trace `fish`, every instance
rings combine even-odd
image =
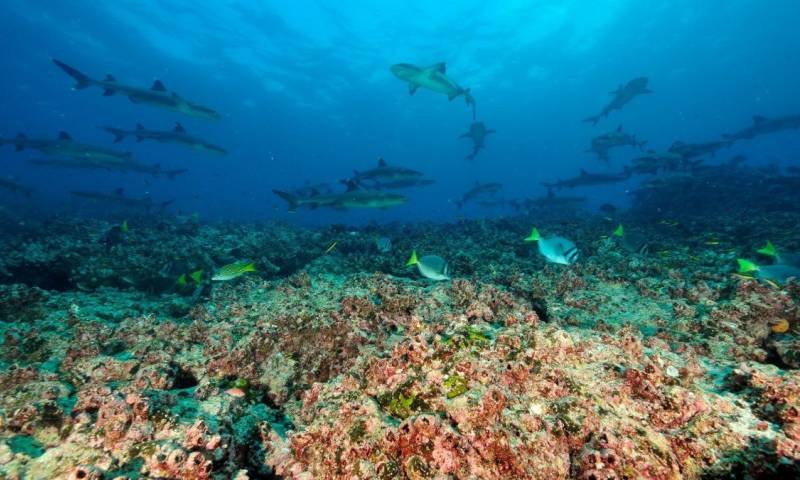
[[[532,198],[528,198],[521,200],[512,200],[508,202],[511,207],[517,211],[528,211],[537,208],[548,208],[573,209],[581,206],[586,202],[586,197],[564,196],[556,196],[552,189],[548,189],[547,195],[540,197]]]
[[[674,152],[658,152],[650,150],[647,155],[639,157],[633,160],[630,165],[624,167],[625,174],[629,176],[639,174],[655,174],[661,171],[673,171],[686,164],[684,158],[681,154]]]
[[[612,237],[615,237],[619,245],[628,252],[643,255],[649,254],[651,248],[651,244],[643,235],[635,233],[628,233],[622,224],[619,224],[612,233]]]
[[[29,198],[32,197],[34,190],[32,187],[26,186],[17,182],[11,177],[4,178],[0,176],[0,188],[11,191],[13,193],[17,194],[21,194]]]
[[[409,259],[406,263],[406,266],[416,266],[420,274],[426,278],[436,281],[450,280],[450,269],[448,264],[442,257],[434,255],[423,256],[419,259],[415,250],[413,250]]]
[[[546,238],[542,238],[538,230],[534,226],[529,236],[524,239],[525,242],[536,242],[540,253],[546,260],[547,262],[565,265],[571,265],[577,261],[579,254],[577,247],[572,241],[563,237],[557,236]]]
[[[626,174],[603,174],[589,173],[581,168],[579,176],[564,180],[560,180],[554,183],[542,183],[546,188],[558,190],[566,188],[572,188],[616,183],[626,181],[630,176]]]
[[[584,119],[585,122],[589,122],[595,125],[603,118],[607,117],[612,110],[619,110],[638,95],[654,93],[647,88],[650,80],[646,77],[640,77],[629,81],[624,85],[620,85],[617,90],[610,92],[614,97],[597,115],[591,116]]]
[[[739,268],[737,273],[743,276],[754,278],[761,281],[772,282],[779,285],[783,285],[791,278],[800,279],[800,267],[793,265],[783,264],[761,265],[749,260],[740,258],[736,260]]]
[[[472,140],[473,144],[473,152],[464,158],[468,160],[473,160],[479,151],[484,148],[486,136],[496,133],[496,130],[486,128],[483,122],[473,122],[470,126],[469,131],[461,135],[459,138],[468,138]]]
[[[502,189],[502,184],[494,182],[485,183],[483,184],[476,182],[474,186],[464,193],[460,199],[455,202],[458,208],[461,209],[465,203],[475,198],[489,195],[493,196]]]
[[[149,211],[154,207],[164,210],[163,209],[172,204],[175,200],[170,200],[162,202],[153,202],[149,196],[142,198],[134,198],[125,196],[123,188],[118,188],[112,194],[100,192],[77,190],[70,191],[70,195],[89,200],[107,203],[114,203],[123,206],[133,208],[143,208]]]
[[[132,152],[123,152],[92,145],[76,142],[68,132],[60,131],[56,139],[37,139],[29,138],[21,132],[13,139],[4,142],[14,144],[17,152],[26,149],[37,150],[46,155],[81,159],[85,162],[91,162],[104,165],[110,165],[126,163],[133,160]]]
[[[729,147],[734,143],[730,140],[725,140],[721,141],[712,141],[694,144],[677,141],[672,144],[668,150],[671,153],[676,153],[680,155],[685,159],[690,159],[710,155],[714,157],[717,151],[723,148]]]
[[[100,241],[109,248],[121,244],[126,240],[129,230],[127,220],[124,220],[121,224],[112,226],[103,236]]]
[[[382,236],[375,239],[376,248],[379,253],[385,254],[390,252],[392,248],[392,240],[388,237]]]
[[[32,159],[28,162],[36,166],[54,168],[91,169],[114,171],[125,173],[130,172],[149,174],[156,177],[164,176],[173,181],[178,176],[189,171],[186,169],[177,169],[165,170],[161,168],[160,164],[145,164],[133,161],[133,160],[121,163],[103,163],[79,157],[74,157],[70,158],[52,158]]]
[[[326,207],[340,210],[374,208],[384,209],[405,204],[407,201],[407,197],[400,195],[381,192],[374,192],[358,190],[352,190],[342,193],[304,197],[300,197],[284,191],[276,190],[272,190],[275,194],[287,202],[289,211],[296,211],[298,207],[304,206],[313,209],[321,207]]]
[[[421,172],[405,167],[388,165],[384,158],[379,158],[377,166],[373,168],[363,171],[354,170],[354,176],[350,179],[344,181],[345,184],[353,183],[357,186],[371,188],[386,188],[386,185],[395,182],[416,182],[422,179],[423,175]]]
[[[427,67],[420,67],[412,64],[404,63],[395,64],[390,67],[390,71],[399,79],[408,83],[409,93],[412,96],[421,87],[435,92],[447,95],[450,101],[459,96],[463,95],[468,106],[474,106],[475,102],[472,96],[469,88],[464,89],[446,75],[446,62],[440,62]]]
[[[132,103],[152,106],[180,113],[191,117],[215,120],[222,118],[219,113],[210,108],[180,97],[176,92],[169,92],[160,80],[155,80],[149,89],[130,86],[120,83],[110,74],[101,80],[93,79],[75,68],[57,59],[52,59],[53,63],[75,80],[74,90],[81,90],[92,86],[96,86],[103,90],[103,96],[112,96],[118,94],[127,96]]]
[[[211,281],[228,281],[239,277],[249,272],[257,272],[254,262],[242,261],[238,261],[221,267],[212,277]]]
[[[729,134],[723,134],[724,138],[730,141],[737,141],[745,139],[751,139],[759,136],[791,129],[796,129],[800,128],[800,115],[791,115],[780,117],[770,119],[760,115],[754,115],[752,118],[752,125],[736,132]]]
[[[638,141],[635,135],[629,134],[623,131],[623,126],[619,125],[616,131],[608,132],[592,139],[590,149],[585,152],[590,153],[595,153],[601,161],[608,161],[609,157],[608,153],[610,149],[625,146],[632,146],[641,150],[647,142],[646,140]]]
[[[137,123],[135,130],[126,130],[114,127],[106,126],[98,128],[114,135],[114,143],[119,143],[125,138],[129,136],[135,137],[138,143],[144,140],[151,140],[163,143],[171,143],[186,146],[196,150],[208,153],[223,155],[228,152],[224,148],[214,145],[204,140],[189,134],[187,132],[180,122],[176,122],[173,130],[163,131],[145,129],[141,123]]]
[[[201,269],[190,273],[182,273],[176,281],[176,285],[180,287],[185,287],[189,284],[189,280],[198,285],[202,282],[202,278],[205,271]]]
[[[760,248],[756,250],[757,253],[773,259],[776,263],[796,266],[800,267],[800,254],[794,253],[779,252],[778,250],[771,241],[767,240],[766,244]]]

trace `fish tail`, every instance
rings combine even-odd
[[[529,236],[524,239],[524,241],[529,242],[535,242],[540,240],[541,236],[537,228],[533,227],[531,232]]]
[[[254,262],[249,262],[249,263],[243,266],[242,271],[245,272],[255,272],[257,271]]]
[[[412,250],[410,257],[406,263],[406,266],[410,266],[418,264],[418,260],[416,250]]]
[[[56,59],[52,59],[53,63],[54,63],[65,72],[73,78],[76,82],[74,89],[83,89],[90,86],[95,82],[91,78],[86,75],[78,70]]]
[[[282,191],[277,190],[273,190],[273,193],[280,197],[288,203],[288,211],[294,211],[298,208],[298,203],[297,198],[293,195],[289,193]]]

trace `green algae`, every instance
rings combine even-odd
[[[444,385],[446,389],[446,396],[449,400],[457,397],[465,393],[469,390],[468,383],[467,379],[457,374],[453,374],[444,381]]]
[[[420,411],[428,409],[427,403],[415,393],[404,393],[411,385],[405,384],[392,392],[381,395],[377,398],[378,403],[384,411],[393,417],[403,420],[411,416]]]

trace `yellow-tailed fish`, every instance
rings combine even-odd
[[[204,271],[201,269],[190,274],[190,276],[194,282],[198,284],[201,283],[202,278]]]
[[[176,285],[180,287],[183,287],[187,285],[186,274],[184,273],[185,274],[181,274],[176,281]]]
[[[237,278],[246,273],[251,272],[255,272],[256,270],[254,263],[250,262],[239,261],[222,267],[213,275],[212,280],[215,281],[228,281]]]
[[[127,220],[124,220],[120,226],[120,228],[121,232],[126,233],[129,231]]]

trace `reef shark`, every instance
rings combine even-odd
[[[351,181],[357,186],[372,188],[392,188],[385,185],[389,184],[399,184],[402,186],[414,186],[418,181],[422,180],[423,175],[421,172],[405,167],[389,165],[383,158],[379,158],[377,167],[362,171],[355,170],[353,179],[343,182],[349,185]]]
[[[90,169],[116,171],[125,173],[130,172],[150,174],[156,177],[161,176],[165,176],[173,181],[178,175],[188,172],[188,169],[179,169],[165,170],[161,168],[160,164],[145,164],[133,161],[121,163],[100,163],[78,157],[74,158],[51,158],[33,159],[29,161],[34,165],[42,167],[59,168],[84,169]]]
[[[637,141],[636,136],[623,131],[622,124],[615,131],[609,132],[592,139],[590,149],[585,152],[589,153],[593,153],[597,154],[599,159],[605,161],[609,160],[608,152],[612,148],[624,146],[632,146],[641,150],[648,141]]]
[[[595,126],[600,119],[608,116],[611,111],[620,109],[638,95],[654,93],[647,88],[649,79],[646,77],[639,77],[628,82],[624,85],[620,85],[617,90],[610,92],[614,97],[601,111],[599,114],[584,119],[585,122],[590,122]]]
[[[314,195],[306,197],[299,197],[290,193],[278,190],[272,190],[275,194],[287,202],[289,211],[295,211],[300,206],[316,209],[320,207],[326,207],[340,210],[357,209],[384,209],[404,204],[407,200],[406,196],[381,192],[373,192],[353,189],[353,183],[347,192],[325,195]]]
[[[483,184],[476,182],[473,187],[464,193],[460,199],[455,202],[458,208],[461,209],[465,203],[475,198],[476,198],[488,195],[493,196],[502,189],[502,184],[494,182],[485,183]]]
[[[214,145],[201,139],[188,134],[182,125],[177,121],[172,131],[162,131],[145,129],[143,125],[138,123],[135,130],[126,130],[108,126],[102,127],[98,127],[114,136],[114,143],[119,143],[127,136],[131,136],[135,137],[138,143],[144,140],[152,140],[163,143],[171,143],[183,145],[201,151],[217,154],[226,154],[227,152],[224,148]]]
[[[56,139],[32,139],[21,133],[11,140],[0,140],[0,145],[6,143],[15,145],[16,151],[21,151],[27,148],[37,150],[47,155],[79,158],[86,162],[92,162],[98,164],[107,165],[127,163],[131,161],[133,157],[131,152],[122,152],[92,145],[75,142],[67,132],[61,131]]]
[[[421,87],[440,93],[447,95],[449,100],[452,100],[460,95],[464,95],[467,105],[475,107],[475,101],[470,92],[469,88],[463,88],[447,76],[445,63],[441,62],[427,67],[420,67],[415,65],[404,63],[395,64],[390,67],[391,72],[398,78],[408,83],[409,93],[411,96]]]
[[[465,157],[464,159],[473,160],[479,151],[484,148],[486,137],[490,134],[496,133],[496,130],[486,128],[483,122],[473,122],[470,126],[469,131],[461,135],[459,138],[470,138],[473,143],[473,150],[471,154]]]
[[[107,193],[92,191],[81,191],[83,190],[70,191],[71,195],[88,200],[102,202],[109,202],[132,208],[143,208],[149,212],[154,206],[162,210],[171,204],[175,201],[171,200],[161,202],[153,202],[149,196],[141,198],[134,198],[125,196],[122,187],[111,193]]]
[[[34,190],[30,187],[18,183],[11,177],[6,178],[0,177],[0,188],[8,190],[14,193],[19,193],[24,195],[27,197],[31,197]]]
[[[683,158],[687,159],[708,155],[715,156],[716,152],[724,147],[729,147],[733,142],[730,140],[726,140],[722,141],[712,141],[692,144],[679,141],[674,142],[670,147],[668,151],[674,153],[680,154]]]
[[[582,169],[577,177],[575,177],[553,183],[541,183],[549,189],[555,189],[559,190],[565,188],[572,188],[617,183],[627,180],[629,176],[625,174],[603,174],[589,173]]]
[[[94,86],[101,88],[104,96],[112,96],[116,94],[127,96],[132,103],[144,104],[165,109],[194,117],[217,120],[220,118],[220,114],[212,109],[185,99],[174,92],[169,92],[160,80],[155,80],[150,89],[129,86],[118,82],[110,73],[102,80],[93,79],[76,69],[56,59],[51,60],[60,68],[74,79],[76,83],[73,88],[79,90]]]
[[[800,115],[792,115],[770,119],[759,115],[755,115],[751,126],[734,133],[722,135],[729,141],[735,141],[745,139],[751,139],[757,136],[768,134],[790,129],[796,129],[800,128]]]

